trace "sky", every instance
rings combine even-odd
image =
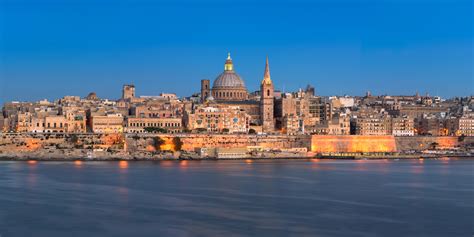
[[[289,1],[227,0],[38,0],[0,0],[0,102],[37,100],[45,98],[51,100],[67,95],[85,96],[90,92],[96,92],[99,97],[114,99],[121,97],[122,84],[135,84],[137,95],[157,95],[163,92],[187,96],[199,91],[201,78],[213,80],[221,73],[228,51],[232,55],[235,70],[244,80],[250,92],[257,90],[264,71],[265,57],[269,57],[272,79],[277,89],[287,92],[313,85],[318,95],[362,95],[369,91],[376,95],[384,94],[411,95],[417,93],[447,97],[472,95],[474,91],[474,53],[473,22],[474,8],[472,0],[293,0]]]

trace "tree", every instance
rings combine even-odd
[[[434,150],[438,148],[437,147],[439,146],[439,143],[435,142],[434,142],[430,144],[430,148]]]
[[[75,144],[77,143],[79,139],[78,138],[76,134],[72,134],[68,139],[69,142]]]
[[[462,135],[458,137],[458,142],[463,142],[464,141],[466,136],[463,134]]]
[[[145,132],[152,133],[167,133],[168,131],[169,130],[159,127],[145,127],[144,130]]]
[[[223,131],[221,132],[225,133],[229,133],[230,130],[227,128],[225,128],[221,130]]]
[[[250,128],[248,133],[251,134],[256,134],[256,130],[251,128],[251,130]]]
[[[162,138],[158,137],[153,137],[153,146],[154,146],[156,150],[160,151],[161,149],[161,144],[162,146],[165,142]]]
[[[174,150],[177,151],[181,151],[182,149],[183,142],[181,141],[180,137],[174,137],[172,141],[174,145]]]

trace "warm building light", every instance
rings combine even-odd
[[[311,151],[314,152],[377,152],[396,152],[397,150],[395,140],[393,136],[327,136],[313,135],[312,138]]]

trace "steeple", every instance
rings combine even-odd
[[[264,78],[261,83],[264,84],[268,84],[268,85],[272,84],[271,78],[270,75],[269,63],[268,56],[266,58],[266,62],[264,74]]]
[[[271,80],[269,66],[268,55],[266,59],[266,64],[264,73],[264,77],[261,83],[260,90],[261,94],[260,101],[260,111],[262,130],[264,132],[270,132],[274,131],[275,127],[274,114],[274,86]]]
[[[228,56],[225,63],[224,70],[227,71],[233,71],[233,64],[232,59],[230,55],[230,53],[228,53]]]

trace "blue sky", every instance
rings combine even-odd
[[[265,56],[269,55],[272,78],[278,89],[290,92],[311,83],[319,95],[363,95],[368,89],[374,94],[413,94],[417,91],[446,97],[472,95],[474,90],[473,4],[471,0],[311,0],[274,1],[178,0],[173,1],[130,0],[0,0],[0,101],[52,99],[67,95],[84,95],[94,90],[100,97],[119,98],[122,84],[135,83],[138,95],[156,95],[162,92],[174,92],[183,97],[199,91],[200,79],[213,79],[222,71],[227,52],[231,52],[236,70],[244,79],[250,91],[256,90],[263,75]]]

